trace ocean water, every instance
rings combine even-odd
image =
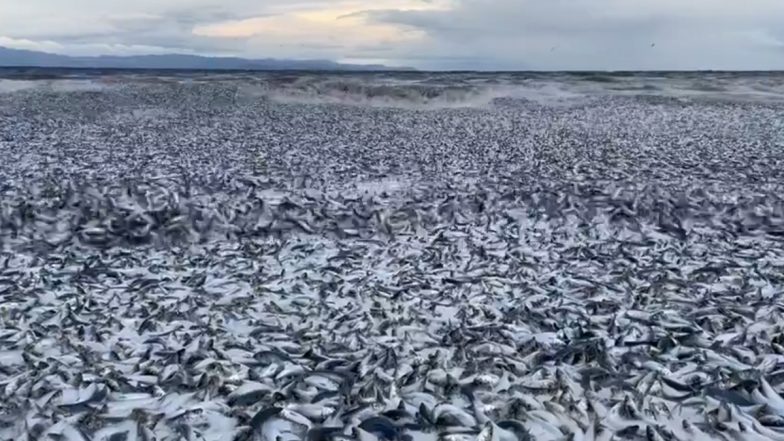
[[[131,83],[164,83],[197,84],[206,82],[236,84],[240,96],[268,99],[283,103],[316,104],[341,104],[367,106],[436,109],[440,108],[483,107],[502,99],[525,100],[548,105],[569,104],[592,98],[612,96],[639,96],[662,97],[684,100],[714,100],[756,102],[781,102],[784,98],[784,73],[774,72],[653,72],[453,73],[411,72],[364,73],[300,72],[283,73],[245,72],[226,73],[161,71],[144,72],[72,70],[19,71],[3,68],[0,72],[0,94],[31,88],[48,88],[56,91],[91,90]]]

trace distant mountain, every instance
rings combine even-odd
[[[0,47],[0,67],[29,67],[74,68],[133,69],[173,69],[196,70],[327,70],[348,71],[413,70],[408,68],[395,68],[376,64],[368,65],[343,64],[327,60],[250,59],[227,57],[213,57],[178,54],[128,56],[86,56],[74,57],[49,53]]]

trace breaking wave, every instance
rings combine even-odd
[[[466,107],[483,106],[491,103],[494,98],[504,96],[500,91],[485,90],[469,87],[441,87],[386,85],[378,86],[340,82],[316,88],[279,90],[273,90],[268,93],[268,97],[275,101],[285,103],[347,104],[356,105],[408,107]]]
[[[278,103],[293,104],[333,104],[378,107],[392,107],[422,109],[466,108],[485,107],[493,104],[498,100],[507,98],[538,102],[542,104],[553,104],[579,98],[583,96],[553,83],[529,84],[517,84],[503,79],[487,78],[480,81],[472,81],[458,76],[424,77],[410,79],[396,78],[380,78],[376,76],[300,76],[290,81],[266,81],[252,85],[244,85],[243,92],[248,95],[262,97]]]
[[[94,74],[79,72],[77,77],[0,79],[0,93],[26,92],[32,89],[60,92],[86,92],[100,90],[117,84],[144,83],[149,85],[178,83],[183,87],[198,87],[207,83],[221,83],[232,89],[237,98],[289,104],[315,104],[410,108],[415,109],[476,108],[502,103],[506,100],[521,101],[543,105],[557,105],[581,103],[591,99],[612,96],[647,96],[686,101],[699,100],[712,100],[752,102],[784,102],[784,73],[689,72],[639,73],[442,73],[410,72],[378,73],[282,73],[260,72],[219,73],[207,72],[152,72],[140,73]]]
[[[557,105],[581,103],[591,99],[609,96],[654,96],[686,101],[693,100],[723,100],[727,101],[784,102],[784,75],[777,73],[693,73],[500,73],[490,74],[468,73],[409,73],[267,76],[252,84],[245,84],[243,92],[251,96],[263,97],[279,103],[310,104],[330,104],[427,109],[483,107],[500,103],[504,100],[524,101],[544,105]]]
[[[784,75],[777,73],[706,73],[631,73],[627,74],[599,73],[516,73],[478,74],[442,73],[330,74],[282,76],[268,75],[243,84],[241,93],[285,104],[328,104],[425,109],[462,108],[484,107],[500,103],[504,100],[523,101],[547,106],[582,103],[591,99],[612,96],[652,96],[686,101],[693,100],[714,100],[756,102],[784,102]]]

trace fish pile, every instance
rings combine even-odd
[[[0,440],[379,440],[383,441],[732,440],[784,440],[784,128],[781,104],[690,101],[645,96],[599,97],[555,107],[513,98],[484,107],[429,110],[279,102],[243,95],[241,84],[219,80],[197,83],[121,81],[100,89],[60,90],[32,88],[0,94],[0,345]]]

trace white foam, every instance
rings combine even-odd
[[[0,93],[12,93],[30,89],[36,87],[36,82],[28,80],[20,80],[4,79],[0,79]]]
[[[13,93],[28,90],[38,89],[39,90],[46,90],[54,92],[73,92],[100,91],[106,89],[108,85],[100,81],[89,79],[82,80],[66,79],[44,80],[27,80],[5,79],[0,79],[0,93]]]

